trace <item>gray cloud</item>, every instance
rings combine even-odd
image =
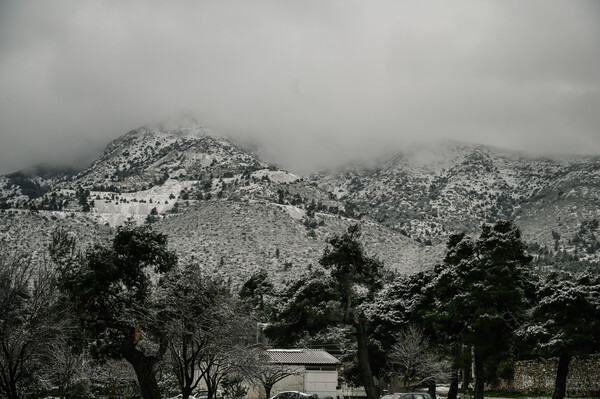
[[[70,162],[95,153],[110,140],[135,127],[186,111],[196,114],[201,121],[223,133],[254,138],[263,143],[271,158],[294,170],[304,171],[361,156],[373,156],[415,141],[449,138],[538,152],[600,153],[600,5],[594,1],[379,1],[261,1],[167,2],[131,1],[81,2],[77,1],[25,2],[0,1],[0,174],[43,161]]]

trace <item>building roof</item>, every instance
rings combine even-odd
[[[338,364],[341,362],[326,351],[317,349],[267,349],[267,353],[270,359],[269,363],[303,365],[333,365]]]

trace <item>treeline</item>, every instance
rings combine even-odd
[[[61,230],[55,231],[48,253],[48,261],[35,261],[32,257],[15,254],[4,248],[0,261],[0,397],[14,399],[52,396],[69,397],[90,397],[95,394],[156,399],[181,393],[185,399],[202,384],[208,389],[208,399],[216,398],[217,389],[224,389],[229,398],[244,397],[249,383],[258,384],[268,371],[261,359],[262,353],[255,345],[256,321],[251,310],[233,294],[221,279],[203,272],[198,265],[179,265],[175,254],[167,248],[167,236],[152,231],[148,228],[127,225],[118,229],[110,246],[97,245],[84,251],[80,249],[74,237]]]
[[[564,398],[570,358],[596,352],[600,349],[600,277],[592,271],[575,275],[564,272],[533,274],[532,260],[517,228],[508,220],[484,225],[478,238],[456,233],[448,239],[446,257],[435,268],[406,277],[384,273],[382,262],[367,254],[360,241],[361,233],[357,224],[330,238],[318,264],[278,290],[264,270],[250,277],[237,294],[217,277],[204,273],[198,264],[179,264],[176,255],[168,249],[167,237],[144,226],[126,225],[118,229],[110,245],[81,249],[72,235],[58,229],[44,259],[35,261],[31,256],[14,255],[6,247],[0,261],[0,396],[12,399],[50,396],[72,397],[96,394],[116,394],[156,399],[180,392],[185,399],[202,384],[208,387],[209,399],[214,399],[217,389],[226,389],[230,398],[243,397],[251,384],[264,386],[267,397],[275,379],[285,377],[287,371],[265,366],[264,354],[256,345],[256,322],[267,323],[265,334],[276,347],[320,347],[336,352],[345,360],[345,378],[356,385],[364,386],[369,399],[377,399],[384,387],[399,376],[407,388],[425,384],[434,396],[437,382],[450,382],[449,399],[457,398],[460,383],[468,388],[473,363],[475,399],[483,398],[484,385],[511,376],[511,366],[518,358],[559,357],[554,399]]]
[[[346,378],[365,388],[369,398],[377,398],[380,390],[400,375],[407,388],[425,384],[434,398],[436,382],[450,382],[449,399],[456,399],[461,383],[463,388],[469,387],[472,371],[474,375],[474,398],[483,398],[485,385],[512,378],[514,361],[526,358],[559,357],[559,366],[555,381],[554,399],[564,398],[569,363],[573,356],[591,354],[600,350],[600,276],[591,270],[575,275],[563,271],[546,273],[535,272],[519,230],[510,221],[500,221],[493,225],[484,225],[479,238],[456,233],[448,239],[446,258],[433,269],[409,276],[396,277],[385,286],[381,262],[367,255],[360,243],[360,231],[355,225],[342,235],[332,237],[320,261],[321,268],[313,268],[311,273],[300,277],[281,290],[275,290],[266,273],[255,274],[243,287],[242,296],[252,299],[255,307],[269,324],[266,333],[276,346],[291,347],[299,346],[322,347],[336,350],[355,366],[346,368]]]

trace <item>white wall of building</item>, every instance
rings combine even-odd
[[[274,385],[271,392],[271,397],[281,392],[288,391],[299,391],[303,392],[304,388],[304,381],[306,370],[304,366],[290,366],[290,369],[294,370],[295,375],[291,375],[281,380]]]
[[[316,367],[309,366],[309,370],[304,366],[292,366],[296,374],[287,377],[276,383],[273,387],[270,394],[271,397],[281,392],[290,391],[298,391],[310,394],[317,394],[320,399],[328,397],[336,398],[337,394],[336,388],[338,383],[338,374],[337,370],[314,370]],[[249,399],[266,399],[263,387],[253,387],[248,393]]]
[[[336,398],[337,392],[336,388],[338,383],[338,374],[337,370],[309,370],[306,371],[304,382],[304,392],[311,394],[317,394],[321,399],[327,397]]]

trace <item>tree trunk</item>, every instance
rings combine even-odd
[[[146,360],[132,363],[137,377],[143,399],[161,399],[161,396],[158,384],[156,378],[154,364],[155,366],[155,361],[144,361]]]
[[[19,397],[17,389],[18,371],[14,361],[6,344],[5,345],[3,341],[2,346],[3,356],[3,360],[6,366],[2,368],[0,376],[0,398],[3,392],[6,398],[11,399],[18,399]],[[17,363],[19,361],[17,358]]]
[[[192,388],[188,386],[184,386],[182,389],[182,399],[188,399],[192,392]]]
[[[19,399],[19,394],[17,388],[17,381],[16,374],[17,374],[16,370],[15,370],[11,368],[8,372],[9,374],[7,381],[4,381],[5,386],[4,389],[7,399]]]
[[[463,391],[468,389],[471,382],[472,370],[471,366],[473,361],[469,361],[463,369],[462,367],[462,375],[461,388]],[[472,357],[472,352],[470,348],[472,348],[469,346],[464,346],[462,347],[463,353],[469,353]]]
[[[184,338],[181,341],[181,350],[180,355],[177,355],[178,352],[174,345],[170,348],[174,358],[173,363],[173,367],[177,376],[182,395],[182,399],[188,399],[192,392],[194,384],[195,358],[194,353],[193,343],[191,343],[191,348],[188,344],[188,340]],[[193,328],[189,325],[184,326],[185,331],[189,331]]]
[[[472,374],[471,364],[470,364],[462,369],[462,374],[461,389],[464,391],[469,389],[469,386],[471,382],[471,378]]]
[[[484,374],[484,357],[475,347],[474,360],[475,376],[474,399],[484,399],[484,385],[485,381]]]
[[[272,386],[270,385],[264,385],[265,392],[266,394],[265,399],[269,399],[270,397]]]
[[[555,381],[555,387],[552,399],[563,399],[565,395],[566,391],[566,386],[569,366],[571,359],[571,355],[565,354],[561,354],[559,358],[556,380]]]
[[[207,386],[208,396],[207,394],[207,399],[215,399],[216,397],[216,393],[217,389],[212,378],[210,377],[206,379],[205,380]]]
[[[457,399],[458,389],[458,370],[453,369],[451,372],[451,376],[450,385],[448,393],[447,399]]]
[[[358,355],[360,373],[362,378],[366,393],[368,399],[378,399],[379,396],[374,382],[371,368],[368,347],[367,337],[364,324],[355,321],[353,325],[356,331]]]
[[[430,395],[431,399],[437,399],[436,396],[436,382],[434,381],[428,384],[428,394]]]
[[[18,391],[17,389],[16,382],[15,380],[11,378],[9,382],[9,384],[6,388],[6,395],[8,399],[19,399]]]
[[[155,367],[158,360],[156,357],[147,356],[135,348],[137,340],[135,338],[135,329],[128,329],[121,343],[121,353],[123,356],[133,367],[137,377],[143,399],[161,399],[161,395],[156,378],[156,372]]]
[[[208,394],[208,399],[216,399],[219,385],[221,378],[222,372],[218,366],[208,368],[205,375],[205,381],[207,386]],[[212,376],[211,373],[211,368],[212,370]]]

